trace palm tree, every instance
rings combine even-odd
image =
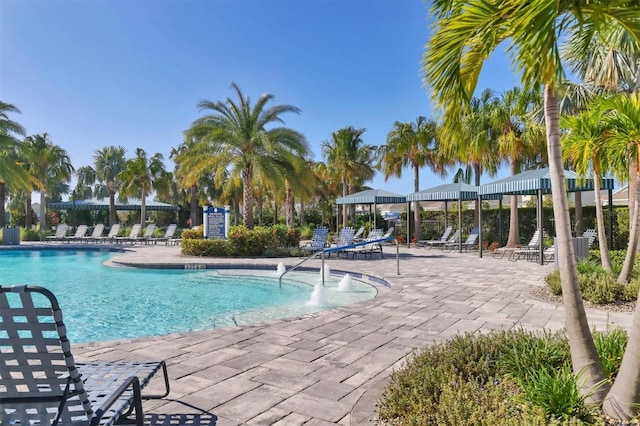
[[[88,186],[93,186],[93,195],[99,198],[109,197],[110,206],[109,211],[109,223],[111,227],[116,223],[117,219],[115,203],[115,196],[118,191],[120,186],[119,175],[123,171],[126,161],[125,155],[127,150],[121,146],[107,146],[95,151],[93,157],[94,163],[94,167],[88,166],[82,167],[77,170],[78,182]]]
[[[392,176],[401,177],[404,167],[412,167],[414,178],[414,192],[419,192],[419,171],[421,167],[427,166],[440,176],[445,176],[447,172],[441,155],[438,149],[438,142],[436,138],[437,123],[420,115],[414,123],[396,121],[387,136],[387,143],[379,147],[379,154],[380,158],[379,165],[383,172],[385,180]],[[414,236],[417,241],[422,239],[421,228],[421,215],[419,203],[416,202],[416,206],[414,210]]]
[[[11,180],[16,188],[21,188],[26,189],[31,187],[31,183],[28,175],[21,166],[18,160],[17,149],[20,142],[17,136],[24,136],[26,132],[24,128],[18,123],[9,118],[9,113],[20,113],[20,110],[13,105],[0,101],[0,227],[5,227],[5,209],[4,204],[6,197],[6,182]]]
[[[305,157],[308,151],[306,139],[301,133],[286,127],[269,127],[275,124],[284,124],[282,115],[289,112],[298,114],[300,110],[296,107],[289,105],[266,106],[275,97],[270,94],[262,95],[252,107],[249,97],[244,95],[236,84],[232,82],[231,87],[237,96],[237,101],[228,98],[223,102],[201,101],[198,105],[199,109],[214,112],[197,119],[187,132],[187,137],[196,137],[199,141],[184,161],[186,167],[192,168],[196,172],[213,172],[221,181],[228,168],[233,176],[240,175],[243,191],[243,220],[246,227],[251,229],[254,225],[254,175],[268,175],[273,166],[272,159],[288,153]]]
[[[372,166],[375,149],[373,146],[364,143],[362,136],[366,129],[357,129],[351,126],[347,126],[332,133],[331,139],[322,142],[322,151],[326,159],[329,169],[339,177],[342,187],[342,196],[350,195],[359,182],[365,182],[373,177],[374,171]],[[343,205],[343,224],[346,226],[348,219],[347,205]]]
[[[36,135],[28,136],[23,143],[23,150],[28,166],[28,171],[36,183],[35,189],[40,192],[41,201],[40,204],[40,230],[47,230],[46,213],[46,195],[48,191],[61,182],[69,182],[74,171],[70,158],[65,150],[52,142],[49,134],[45,133]]]
[[[443,117],[445,131],[451,139],[462,134],[463,111],[475,89],[482,65],[491,52],[504,42],[526,90],[543,88],[544,110],[555,222],[563,299],[566,313],[566,328],[571,349],[574,372],[581,377],[582,391],[595,390],[588,399],[598,402],[603,401],[608,391],[607,386],[597,386],[605,377],[589,328],[580,291],[572,238],[560,142],[559,119],[557,88],[565,75],[559,53],[559,39],[577,34],[587,39],[612,22],[620,21],[636,39],[640,33],[640,23],[637,19],[640,9],[635,1],[578,0],[570,2],[561,2],[546,0],[495,0],[491,1],[435,0],[431,12],[435,18],[435,33],[428,43],[423,60],[423,69],[426,84],[431,88],[436,106],[444,110]],[[637,385],[640,369],[619,380],[628,382],[627,395],[620,393],[609,396],[605,404],[606,413],[619,418],[634,415],[638,410],[630,401],[637,401],[640,393]],[[637,310],[636,328],[640,323],[640,310]]]
[[[533,107],[539,103],[539,94],[532,91],[525,91],[516,87],[504,92],[498,101],[493,106],[490,111],[491,124],[494,129],[499,156],[509,162],[511,175],[517,175],[529,159],[544,150],[543,134],[530,118]],[[508,238],[506,247],[515,247],[520,243],[518,213],[517,195],[511,195],[510,210],[510,221]]]
[[[602,119],[602,113],[597,107],[583,112],[577,116],[562,116],[561,121],[561,127],[569,131],[562,137],[563,154],[565,159],[570,160],[578,173],[584,176],[592,172],[595,197],[597,228],[602,267],[610,272],[612,268],[607,247],[605,228],[600,192],[600,185],[602,173],[609,169],[604,142],[611,127]]]
[[[190,154],[187,152],[196,144],[196,140],[192,138],[185,138],[184,142],[176,148],[172,148],[170,152],[170,159],[174,160],[175,164],[175,175],[180,185],[184,188],[188,188],[189,192],[190,220],[190,224],[195,227],[199,222],[199,204],[198,182],[206,175],[201,171],[198,173],[193,173],[193,170],[183,166],[182,159]]]
[[[497,103],[493,90],[487,89],[482,92],[480,96],[471,98],[462,113],[461,130],[463,136],[453,138],[447,137],[447,131],[440,134],[441,144],[443,155],[450,160],[460,162],[466,170],[466,179],[474,178],[474,185],[480,186],[482,172],[486,172],[491,176],[495,176],[499,160],[495,140],[495,136],[492,131],[491,114]],[[476,200],[474,224],[478,226],[480,206]]]
[[[624,95],[618,95],[602,101],[601,105],[604,110],[608,112],[604,118],[614,129],[610,136],[606,154],[614,163],[613,169],[619,176],[621,168],[626,170],[626,166],[630,161],[640,165],[640,93],[637,92],[628,96]],[[633,269],[640,229],[638,224],[640,213],[639,205],[640,201],[639,197],[635,197],[633,206],[629,206],[632,211],[630,219],[631,223],[631,229],[628,248],[622,270],[618,278],[618,282],[626,282],[630,280]],[[640,189],[640,170],[636,170],[631,178],[635,180],[635,187]]]
[[[122,171],[119,176],[121,195],[125,197],[132,196],[140,196],[141,202],[141,226],[145,226],[146,214],[146,197],[154,190],[160,193],[164,192],[168,192],[170,186],[166,174],[162,155],[159,153],[154,154],[151,158],[147,158],[147,154],[142,148],[137,148],[135,157],[127,160]]]

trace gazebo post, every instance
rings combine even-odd
[[[458,223],[460,231],[460,235],[458,243],[459,247],[459,253],[462,253],[462,198],[463,197],[459,196],[458,203]]]
[[[483,256],[483,249],[482,244],[483,240],[482,225],[482,195],[478,193],[478,204],[479,206],[478,219],[479,225],[478,223],[479,229],[478,235],[479,257],[482,258]]]
[[[501,248],[504,244],[504,240],[503,219],[503,209],[502,196],[499,200],[499,237],[500,246]]]
[[[538,201],[537,203],[538,213],[537,211],[538,221],[538,228],[540,231],[539,254],[539,262],[542,266],[544,263],[544,256],[543,258],[544,250],[543,243],[544,239],[543,224],[543,198],[542,189],[538,189],[537,194]]]

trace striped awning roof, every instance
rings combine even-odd
[[[503,194],[515,194],[520,195],[535,194],[539,189],[544,193],[551,193],[551,186],[550,171],[548,167],[523,172],[479,187],[479,193],[484,197],[488,195]],[[579,176],[574,172],[569,170],[564,170],[566,184],[568,192],[590,191],[594,190],[593,183],[593,179]],[[601,190],[614,189],[614,180],[611,178],[603,178],[601,184]]]
[[[406,196],[382,190],[370,189],[371,190],[366,190],[353,194],[336,198],[336,204],[340,205],[343,204],[369,204],[404,203],[407,201]]]
[[[407,201],[455,201],[460,200],[465,201],[477,199],[478,193],[478,187],[461,182],[455,183],[445,184],[421,191],[413,193],[407,195]],[[497,199],[501,198],[501,194],[494,197],[488,197]]]
[[[53,202],[47,203],[47,208],[61,210],[109,210],[109,198],[103,199],[94,199],[57,202]],[[130,198],[125,202],[116,200],[116,210],[141,210],[141,200]],[[151,200],[147,200],[145,203],[146,210],[150,211],[157,210],[179,210],[178,206]]]

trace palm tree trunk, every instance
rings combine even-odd
[[[117,214],[115,204],[115,192],[109,191],[109,200],[110,204],[109,213],[109,223],[110,227],[116,224],[117,218]]]
[[[475,186],[478,187],[480,186],[482,169],[480,163],[474,163],[473,165],[474,171],[475,177],[474,175]],[[478,200],[476,198],[475,205],[474,222],[474,226],[477,227],[479,226],[479,214],[481,206],[480,205]]]
[[[6,221],[5,206],[4,206],[6,195],[6,186],[4,181],[0,181],[0,228],[6,226]]]
[[[142,189],[141,198],[141,212],[140,223],[142,228],[144,228],[146,219],[146,193],[145,189]]]
[[[343,218],[342,225],[343,227],[347,226],[348,218],[347,204],[343,204],[343,212],[342,214]],[[348,195],[347,192],[348,190],[346,180],[344,173],[343,172],[342,179],[343,197],[345,197]]]
[[[258,196],[256,200],[258,216],[258,224],[259,226],[263,226],[263,217],[264,197],[262,196]]]
[[[198,209],[198,202],[197,187],[195,184],[190,187],[190,222],[193,227],[199,224],[198,216],[199,218]]]
[[[634,180],[633,185],[635,192],[629,191],[629,200],[633,199],[633,204],[629,204],[630,219],[631,227],[628,246],[623,266],[617,281],[621,283],[627,282],[631,279],[639,237],[638,232],[640,230],[638,224],[639,215],[638,215],[640,195],[637,190],[640,190],[640,171],[634,171],[635,175],[630,179],[629,186],[631,188],[631,181]]]
[[[285,180],[285,207],[286,227],[293,227],[294,217],[294,201],[292,193],[290,184],[288,180]]]
[[[420,206],[419,202],[414,202],[414,236],[416,242],[422,240],[421,219],[421,215]],[[414,174],[414,192],[419,192],[419,168],[417,164],[413,164]]]
[[[47,230],[46,213],[46,194],[44,190],[41,190],[40,193],[41,198],[40,207],[40,227],[41,231],[43,231]]]
[[[547,85],[544,89],[544,109],[547,137],[547,144],[552,191],[553,207],[556,229],[556,240],[562,291],[563,302],[565,310],[565,322],[572,360],[573,372],[580,377],[580,391],[590,402],[599,403],[603,400],[608,390],[607,384],[601,385],[605,378],[604,371],[593,341],[586,315],[579,285],[575,254],[572,240],[570,219],[560,141],[558,101],[555,89]]]
[[[582,198],[581,193],[582,192],[578,191],[574,193],[574,203],[575,225],[574,229],[575,233],[575,236],[578,237],[582,236],[583,232],[583,217]]]
[[[249,229],[253,229],[254,227],[253,208],[254,206],[254,195],[252,183],[253,178],[252,167],[249,163],[244,169],[241,177],[243,185],[243,218],[244,226]]]
[[[510,208],[509,232],[506,247],[516,247],[520,242],[519,228],[518,207],[518,195],[511,195]],[[510,163],[510,169],[512,177],[518,173],[517,163],[513,158]]]
[[[607,271],[611,271],[612,267],[608,251],[605,229],[604,216],[602,208],[602,205],[600,189],[600,172],[594,172],[593,180],[594,182],[596,215],[598,242],[600,249],[602,267]]]
[[[25,228],[29,229],[32,227],[33,213],[32,202],[32,198],[31,191],[26,191],[25,196],[26,199],[25,204]]]
[[[638,173],[638,159],[630,162],[629,167],[628,197],[629,218],[631,219],[633,216],[636,196],[637,182],[634,178]],[[629,228],[630,233],[633,223],[630,219]]]

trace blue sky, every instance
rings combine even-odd
[[[49,133],[53,141],[67,150],[75,167],[92,164],[93,151],[107,145],[123,145],[131,157],[137,147],[163,154],[168,169],[174,166],[168,158],[170,149],[181,144],[183,131],[202,114],[195,106],[201,99],[216,101],[235,96],[229,86],[234,81],[254,102],[263,92],[275,95],[275,104],[290,104],[301,108],[301,115],[285,114],[286,125],[306,135],[316,161],[322,160],[320,145],[334,131],[347,125],[367,129],[363,136],[366,143],[381,146],[395,121],[413,121],[419,115],[434,116],[421,76],[420,62],[429,33],[428,5],[419,0],[239,0],[235,1],[193,0],[0,0],[0,99],[18,107],[23,113],[12,117],[26,127],[28,134]],[[499,54],[489,60],[480,80],[478,90],[488,87],[500,92],[517,84],[504,56]],[[385,181],[380,174],[368,186],[404,194],[413,192],[412,172],[406,169],[402,178]],[[452,175],[442,180],[423,168],[421,172],[421,190],[452,180]]]

